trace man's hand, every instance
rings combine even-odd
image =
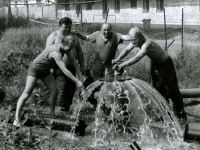
[[[112,64],[116,64],[119,60],[117,58],[112,60]]]
[[[113,66],[113,69],[117,71],[117,72],[121,72],[125,66],[122,64],[117,64]]]
[[[85,99],[86,99],[87,95],[87,92],[84,86],[83,85],[80,87],[78,87],[78,94],[79,98],[81,101]]]
[[[125,67],[123,64],[123,63],[119,65],[118,66],[117,71],[121,72],[120,71]]]
[[[76,35],[77,35],[78,32],[75,30],[71,30],[71,34]]]

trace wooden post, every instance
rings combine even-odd
[[[107,9],[105,22],[106,24],[108,16],[109,12],[109,9]]]
[[[28,1],[26,1],[27,11],[27,18],[29,21],[29,10]]]
[[[82,3],[80,4],[81,16],[81,29],[83,33],[83,18],[82,7]]]
[[[181,40],[181,49],[183,49],[183,20],[184,22],[183,18],[184,20],[184,16],[183,12],[184,14],[183,9],[182,7],[182,27]]]
[[[166,21],[165,8],[164,9],[164,23],[165,35],[165,50],[167,50],[167,39],[166,26]]]
[[[102,8],[103,10],[102,11],[103,19],[105,19],[107,12],[107,0],[102,0]]]
[[[57,0],[54,0],[55,5],[55,9],[56,21],[58,17],[58,7],[57,9],[58,5],[57,4]]]
[[[44,5],[42,5],[41,9],[42,7],[42,19],[43,17],[43,9]]]

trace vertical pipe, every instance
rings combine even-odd
[[[80,4],[81,14],[81,27],[83,33],[83,20],[82,7],[82,3]]]
[[[181,49],[183,49],[183,18],[184,20],[183,8],[182,9],[182,27],[181,40]]]
[[[165,36],[165,50],[167,50],[167,39],[166,26],[166,21],[165,8],[164,9],[164,24]]]

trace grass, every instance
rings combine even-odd
[[[1,35],[0,48],[0,79],[1,87],[6,93],[6,98],[0,107],[0,144],[6,149],[30,149],[34,148],[39,149],[49,149],[58,148],[62,142],[54,138],[50,138],[31,131],[27,132],[15,129],[6,125],[5,119],[11,115],[9,111],[11,106],[16,106],[16,103],[24,88],[26,79],[27,70],[30,63],[44,48],[47,36],[53,31],[57,30],[58,27],[55,26],[27,25],[18,28],[14,27],[8,29]],[[176,48],[172,54],[170,49],[168,54],[172,56],[177,73],[179,84],[181,88],[192,88],[199,87],[200,81],[198,77],[200,73],[200,55],[199,46],[197,43],[200,39],[200,33],[196,31],[186,30],[184,34],[185,39],[184,41],[184,49]],[[150,60],[146,57],[133,66],[127,68],[128,75],[148,82],[151,82],[150,73]],[[85,62],[86,68],[91,70],[92,68],[93,61],[95,57],[96,45],[89,42],[80,40],[85,57]],[[48,94],[47,90],[40,81],[35,91],[36,99],[42,102],[46,101]],[[164,30],[159,28],[159,29],[154,28],[154,29],[144,32],[153,39],[160,40],[164,40]],[[168,30],[168,39],[176,38],[180,45],[180,29],[171,29]],[[100,25],[96,24],[93,27],[92,24],[84,24],[84,33],[89,34],[100,29]],[[114,31],[126,34],[128,31],[130,26],[119,26],[115,25],[113,28]],[[137,48],[127,56],[126,60],[135,55],[137,51]],[[73,27],[80,31],[81,31],[81,25],[74,25]],[[125,42],[119,49],[118,54],[127,43]]]

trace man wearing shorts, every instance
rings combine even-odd
[[[82,82],[75,77],[67,68],[66,70],[66,66],[62,59],[63,55],[66,54],[72,62],[74,67],[76,70],[79,77],[79,78],[83,78],[77,62],[74,58],[71,52],[70,52],[74,46],[74,40],[72,36],[66,36],[62,41],[61,43],[54,44],[45,48],[30,65],[28,70],[28,74],[25,88],[23,92],[18,101],[17,106],[14,123],[13,124],[14,126],[19,127],[21,126],[20,117],[19,117],[26,100],[30,97],[36,84],[38,79],[41,79],[44,84],[46,85],[50,92],[49,107],[50,105],[50,114],[55,114],[55,108],[57,97],[57,86],[55,80],[53,76],[50,72],[50,70],[54,65],[58,65],[58,67],[62,70],[65,75],[69,77],[72,81],[76,83],[77,87],[83,87],[83,86]]]

